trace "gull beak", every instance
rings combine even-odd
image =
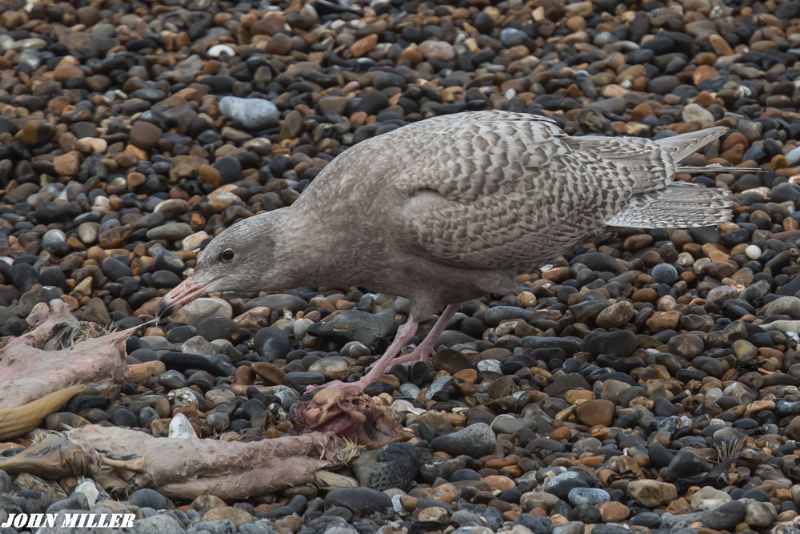
[[[197,284],[191,276],[172,289],[162,298],[157,307],[156,314],[157,317],[166,317],[172,314],[185,305],[199,297],[207,293],[206,288],[207,284]]]

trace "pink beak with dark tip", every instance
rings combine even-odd
[[[157,307],[156,314],[157,317],[167,317],[185,305],[199,297],[207,293],[206,289],[207,285],[199,285],[195,283],[191,277],[189,277],[171,290],[162,298]]]

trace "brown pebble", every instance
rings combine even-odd
[[[251,369],[266,382],[273,385],[283,385],[285,372],[280,367],[268,362],[255,362],[251,364]]]
[[[615,523],[624,521],[630,516],[630,509],[625,505],[620,502],[613,501],[602,503],[598,506],[603,522],[608,523]]]
[[[130,133],[130,142],[137,147],[148,150],[156,146],[163,133],[163,131],[156,124],[141,120],[135,122],[132,127]]]
[[[613,402],[602,399],[591,400],[585,401],[578,405],[576,410],[576,414],[580,422],[588,426],[594,426],[598,425],[609,426],[612,422],[615,411],[615,406]]]

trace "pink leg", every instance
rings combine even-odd
[[[447,306],[423,341],[409,354],[395,359],[392,363],[397,364],[409,365],[421,361],[428,361],[434,355],[436,346],[435,344],[439,337],[446,328],[452,318],[461,306],[458,304],[451,304]]]
[[[372,364],[371,370],[359,380],[355,382],[346,383],[336,380],[318,387],[328,387],[333,386],[338,387],[343,385],[350,386],[355,386],[362,389],[377,379],[387,368],[393,364],[396,357],[405,345],[415,334],[419,324],[413,316],[409,316],[407,322],[400,326],[393,341],[379,360]],[[306,392],[313,391],[318,386],[307,386]]]

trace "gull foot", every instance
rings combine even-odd
[[[396,358],[392,361],[392,365],[412,365],[418,362],[429,362],[432,358],[434,354],[432,348],[420,345],[409,354]]]
[[[335,380],[317,385],[307,385],[304,391],[307,395],[315,392],[323,388],[327,388],[331,387],[336,388],[340,388],[352,385],[358,385],[358,382],[348,383],[344,382],[340,380]],[[358,388],[363,390],[363,387]]]

